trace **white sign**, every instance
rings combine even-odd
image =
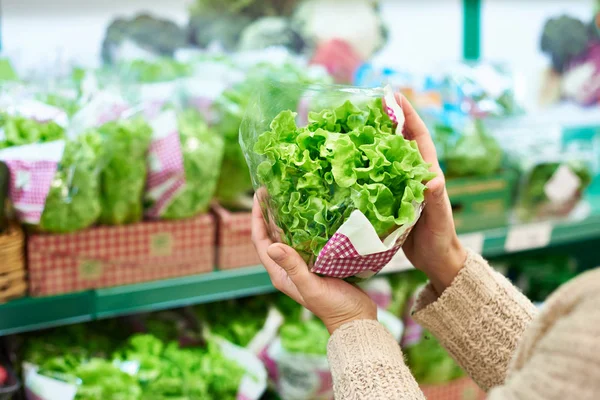
[[[513,252],[546,247],[550,242],[553,227],[551,223],[546,222],[534,224],[511,227],[506,238],[505,247],[506,251]]]

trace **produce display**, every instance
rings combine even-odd
[[[105,143],[108,159],[101,172],[101,206],[102,210],[99,220],[102,224],[115,225],[140,221],[143,215],[143,197],[147,171],[147,164],[146,155],[150,141],[152,131],[147,122],[140,117],[136,117],[129,119],[119,119],[107,123],[97,128]]]
[[[253,124],[252,117],[241,133],[243,143],[255,182],[255,187],[271,219],[281,230],[282,240],[297,250],[308,259],[318,255],[328,241],[355,209],[364,214],[380,237],[385,237],[400,226],[408,224],[416,218],[418,206],[424,199],[425,182],[434,177],[423,160],[415,143],[395,133],[395,125],[383,108],[381,99],[375,99],[360,107],[348,101],[337,107],[310,113],[307,126],[297,126],[294,112],[277,103],[270,106],[282,111],[270,122],[268,131],[261,131],[261,122]]]

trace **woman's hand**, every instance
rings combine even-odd
[[[420,218],[403,246],[404,252],[413,265],[427,274],[436,291],[440,294],[450,285],[464,264],[466,257],[466,252],[456,234],[450,201],[446,190],[444,176],[438,161],[435,147],[428,130],[425,124],[409,102],[401,95],[397,94],[397,99],[401,105],[406,119],[404,131],[404,136],[408,139],[416,141],[424,160],[432,165],[431,170],[438,175],[426,185],[428,189],[425,193],[426,205]]]
[[[338,278],[321,277],[309,271],[308,266],[297,252],[290,247],[280,243],[273,243],[268,234],[264,219],[257,198],[255,197],[253,209],[252,228],[252,239],[261,261],[265,267],[275,287],[309,310],[323,321],[330,333],[334,332],[338,327],[353,320],[368,319],[377,320],[377,307],[366,293],[357,287]]]

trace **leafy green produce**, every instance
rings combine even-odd
[[[3,148],[28,144],[49,142],[65,138],[65,129],[53,121],[41,122],[32,119],[17,115],[0,114],[0,127],[4,132],[3,138],[0,138],[0,149]]]
[[[122,371],[115,365],[109,361],[101,359],[92,359],[77,366],[73,371],[73,375],[81,379],[81,384],[78,388],[75,400],[95,400],[99,399],[122,400],[132,400],[141,399],[142,390],[137,381],[134,377]]]
[[[265,103],[263,109],[265,113],[265,118],[273,119],[279,111],[267,106],[266,102],[279,105],[283,109],[296,110],[300,101],[301,93],[296,90],[291,90],[285,85],[272,85],[273,80],[295,84],[302,83],[306,84],[317,81],[295,65],[288,64],[278,67],[266,64],[261,64],[251,70],[244,81],[225,91],[215,102],[214,107],[218,115],[218,121],[214,129],[225,138],[225,149],[217,191],[217,197],[222,205],[232,208],[239,208],[245,206],[243,198],[252,192],[252,183],[247,164],[239,143],[240,126],[244,117],[256,99]]]
[[[518,204],[518,209],[519,217],[523,220],[528,220],[544,214],[550,212],[545,206],[549,205],[549,200],[545,192],[545,186],[562,164],[559,162],[548,162],[536,165],[526,177],[521,193]],[[579,191],[579,195],[590,184],[593,178],[592,171],[583,162],[573,161],[567,163],[569,169],[581,180]]]
[[[442,384],[461,377],[465,374],[460,367],[450,356],[437,340],[430,335],[427,331],[423,331],[421,340],[417,343],[410,346],[405,346],[403,350],[406,356],[408,366],[418,383],[423,384]]]
[[[205,122],[199,112],[193,109],[186,109],[178,114],[178,124],[185,174],[185,185],[163,212],[162,218],[171,219],[189,218],[207,210],[216,190],[223,153],[224,143],[222,138],[214,133]]]
[[[129,77],[140,83],[151,83],[171,81],[183,77],[190,76],[192,72],[192,66],[169,58],[162,58],[156,61],[136,60],[122,66],[123,72]]]
[[[279,333],[282,345],[284,349],[291,353],[319,355],[327,356],[327,345],[330,335],[326,327],[321,321],[315,319],[311,319],[307,321],[287,322],[280,327]]]
[[[445,168],[445,172],[448,177],[485,176],[498,172],[501,168],[504,155],[503,150],[495,138],[487,133],[482,121],[476,119],[465,131],[459,134],[452,127],[439,125],[435,127],[436,138],[442,147],[442,157]]]
[[[73,116],[80,109],[80,105],[77,96],[68,96],[57,93],[48,93],[41,96],[41,101],[47,104],[58,108],[66,112],[69,117]]]
[[[242,347],[246,347],[258,332],[262,329],[265,322],[269,307],[269,304],[264,297],[257,297],[239,300],[233,300],[210,304],[198,306],[194,309],[199,320],[206,322],[212,334],[222,337],[232,343]]]
[[[151,127],[140,116],[136,118],[112,121],[105,124],[98,128],[104,140],[108,160],[101,173],[101,194],[102,210],[99,220],[102,224],[117,225],[140,221],[143,214],[143,205],[142,198],[147,174],[146,161],[146,155],[150,142],[152,131]]]
[[[99,218],[101,210],[100,197],[99,167],[102,154],[101,138],[96,131],[91,130],[66,143],[63,157],[58,167],[49,191],[39,225],[40,229],[47,232],[60,233],[72,232],[89,227]]]
[[[293,111],[283,111],[271,122],[269,131],[263,133],[249,132],[251,139],[243,138],[248,154],[255,171],[257,186],[265,187],[267,195],[267,207],[282,233],[284,241],[308,258],[319,253],[328,240],[354,210],[363,212],[380,236],[385,236],[397,227],[411,222],[415,217],[415,203],[424,202],[425,181],[435,177],[420,154],[416,143],[396,134],[392,121],[382,109],[382,101],[378,99],[360,108],[347,101],[340,107],[310,113],[308,126],[298,128]],[[256,154],[260,159],[254,160]]]

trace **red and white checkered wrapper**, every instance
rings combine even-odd
[[[234,269],[249,266],[255,266],[261,263],[251,239],[251,230],[252,216],[251,212],[233,212],[226,209],[218,204],[214,203],[211,208],[217,218],[218,229],[217,232],[217,268],[223,270]]]
[[[152,218],[158,218],[164,210],[185,185],[185,172],[182,152],[177,123],[177,117],[173,109],[159,114],[152,122],[153,135],[148,154],[149,165],[145,198],[153,204],[145,213]]]
[[[415,219],[410,223],[402,226],[396,230],[384,240],[380,239],[371,223],[361,211],[355,210],[322,249],[312,267],[312,272],[327,276],[345,279],[352,277],[360,280],[369,278],[381,271],[392,259],[399,250],[411,231],[420,216],[423,205],[415,205]]]
[[[6,163],[10,174],[9,195],[15,209],[18,219],[22,222],[30,224],[38,224],[44,209],[46,198],[49,192],[58,164],[62,157],[65,145],[65,141],[57,141],[49,143],[27,145],[10,148],[0,151],[0,160]]]
[[[153,221],[121,226],[104,226],[69,234],[52,235],[48,234],[33,234],[27,239],[30,292],[32,296],[42,296],[149,281],[209,272],[213,270],[215,262],[214,248],[215,238],[215,225],[213,215],[207,214],[195,218],[177,221]]]

